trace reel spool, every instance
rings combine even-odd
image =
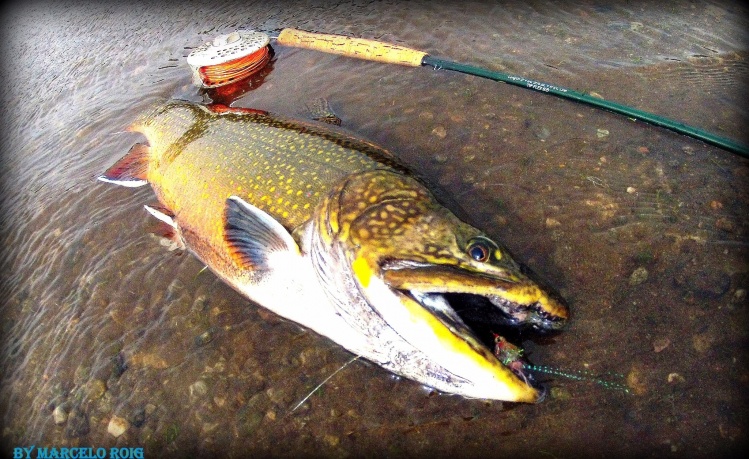
[[[214,88],[230,84],[243,79],[262,69],[270,59],[269,43],[270,39],[268,35],[262,32],[240,30],[216,37],[212,42],[208,42],[194,49],[187,57],[187,61],[193,72],[193,83],[206,88]]]

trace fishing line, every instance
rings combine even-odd
[[[282,30],[276,39],[278,43],[286,46],[309,49],[373,61],[398,64],[415,67],[430,66],[436,69],[450,70],[502,82],[586,104],[664,128],[705,142],[741,156],[749,158],[749,148],[730,139],[724,138],[701,129],[635,108],[561,87],[516,76],[430,56],[424,52],[405,47],[372,40],[334,35],[312,33],[288,28]]]
[[[615,381],[614,379],[624,380],[624,375],[613,373],[609,373],[604,376],[589,371],[569,370],[565,370],[553,367],[528,364],[523,364],[523,369],[531,372],[548,374],[578,381],[589,381],[600,385],[608,389],[619,390],[629,393],[629,389],[625,384]]]
[[[360,356],[356,355],[348,361],[327,377],[313,389],[299,402],[292,408],[290,412],[294,411],[302,405],[307,400],[318,390],[338,373],[343,370],[347,367],[352,363],[360,358]]]

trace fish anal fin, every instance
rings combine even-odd
[[[163,239],[160,242],[170,250],[180,249],[184,250],[186,247],[179,228],[174,218],[174,214],[168,209],[159,205],[144,205],[144,208],[159,221],[156,228],[151,232]]]
[[[274,266],[274,261],[281,255],[299,256],[299,247],[290,234],[281,224],[267,213],[236,196],[232,196],[226,200],[224,219],[224,237],[230,252],[236,263],[243,268],[258,271],[268,271],[282,266]]]
[[[98,179],[102,181],[128,187],[139,187],[147,184],[147,176],[149,160],[149,147],[141,143],[136,143],[129,151],[126,155],[119,160],[102,175]]]

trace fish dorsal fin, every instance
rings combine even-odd
[[[149,159],[149,147],[141,143],[136,143],[123,158],[119,160],[102,175],[98,179],[105,182],[127,187],[139,187],[147,184],[147,175]]]
[[[299,247],[287,230],[276,220],[267,213],[236,196],[231,196],[226,202],[224,221],[225,240],[229,247],[230,251],[239,265],[249,269],[261,271],[272,269],[272,261],[273,255],[285,253],[299,255]]]

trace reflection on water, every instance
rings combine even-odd
[[[512,87],[444,71],[395,67],[276,46],[273,68],[253,90],[242,91],[235,105],[303,116],[307,102],[325,96],[346,127],[389,148],[456,198],[474,224],[486,230],[563,292],[573,305],[570,327],[550,342],[524,343],[536,362],[570,369],[625,373],[631,396],[592,384],[550,379],[551,396],[540,405],[512,406],[434,394],[362,361],[353,362],[292,413],[291,408],[351,357],[336,345],[253,306],[216,279],[193,256],[164,248],[142,206],[154,200],[150,189],[126,190],[97,183],[93,179],[141,138],[125,129],[143,108],[164,96],[200,101],[213,97],[192,86],[185,57],[193,46],[237,27],[271,30],[287,27],[381,39],[422,49],[431,54],[586,91],[683,121],[746,143],[746,88],[747,14],[739,5],[721,3],[611,6],[534,2],[498,7],[490,3],[352,2],[330,5],[261,2],[159,9],[146,5],[22,6],[3,14],[4,143],[0,175],[3,243],[1,409],[3,454],[20,445],[144,446],[150,455],[210,452],[242,457],[248,450],[286,455],[310,450],[337,457],[381,450],[394,454],[506,454],[572,456],[582,448],[631,454],[700,456],[738,450],[746,440],[747,341],[747,161],[698,142],[594,109]],[[113,419],[128,427],[118,438],[107,431]]]

